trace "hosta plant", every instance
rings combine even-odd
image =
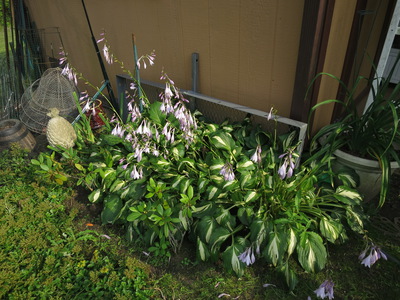
[[[52,148],[63,155],[62,161],[69,174],[91,190],[89,202],[102,203],[101,222],[105,224],[117,224],[125,228],[128,240],[140,240],[148,245],[150,254],[169,257],[172,251],[177,251],[185,237],[193,241],[199,260],[206,261],[222,260],[226,268],[240,276],[246,267],[258,260],[266,261],[282,271],[290,288],[294,288],[297,281],[295,273],[288,262],[294,258],[308,272],[317,272],[324,268],[327,260],[326,242],[337,243],[346,240],[346,227],[361,232],[363,225],[363,215],[360,205],[360,196],[351,186],[351,177],[341,181],[347,185],[334,186],[328,166],[329,157],[322,161],[301,164],[297,152],[296,132],[279,135],[275,132],[266,132],[246,118],[240,123],[225,122],[221,124],[205,123],[200,112],[191,112],[187,107],[187,101],[164,72],[161,77],[165,82],[165,89],[159,100],[150,102],[143,94],[138,101],[134,96],[128,99],[128,121],[117,118],[108,121],[100,133],[93,134],[84,115],[76,127],[78,138],[74,149]],[[132,86],[133,92],[141,86]],[[269,115],[274,123],[274,114]]]

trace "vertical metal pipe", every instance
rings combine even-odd
[[[199,54],[197,53],[192,53],[192,91],[197,92],[199,92],[198,77],[199,79]]]
[[[136,82],[138,86],[139,105],[140,112],[144,111],[143,110],[143,103],[142,96],[143,98],[142,91],[140,78],[140,74],[138,62],[138,57],[136,43],[136,39],[134,34],[132,34],[133,49],[134,53],[135,70]]]
[[[197,53],[192,53],[192,91],[198,93],[199,91],[199,54]],[[191,97],[190,100],[189,104],[189,108],[192,112],[193,111],[196,109],[196,101],[194,97]]]

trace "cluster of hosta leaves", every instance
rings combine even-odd
[[[346,240],[345,226],[361,232],[363,224],[359,193],[349,187],[352,180],[343,175],[341,180],[348,185],[335,186],[332,182],[335,175],[328,172],[327,161],[298,164],[299,157],[296,153],[295,132],[279,136],[274,132],[265,132],[246,119],[239,123],[214,124],[196,119],[200,114],[192,114],[186,109],[183,99],[175,92],[176,99],[167,96],[172,94],[168,84],[162,102],[144,103],[144,110],[140,113],[136,106],[131,106],[128,122],[107,122],[101,133],[94,136],[85,120],[77,125],[78,137],[76,149],[63,150],[63,161],[74,169],[74,175],[79,177],[78,183],[91,189],[89,200],[94,203],[103,203],[101,218],[102,224],[118,224],[126,229],[126,237],[131,240],[141,240],[146,243],[153,254],[169,256],[172,249],[176,252],[185,236],[194,242],[199,260],[212,261],[222,260],[227,269],[241,276],[246,266],[261,260],[273,265],[283,272],[289,287],[293,290],[297,281],[295,272],[290,268],[289,259],[297,259],[303,269],[309,272],[316,272],[324,268],[327,260],[326,242],[336,243]],[[298,167],[294,170],[295,158]]]

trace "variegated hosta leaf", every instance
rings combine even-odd
[[[258,194],[255,190],[251,191],[248,191],[244,197],[243,200],[244,202],[248,203],[256,201],[260,196],[259,192]]]
[[[120,214],[120,212],[123,206],[122,201],[118,195],[114,194],[110,194],[105,197],[104,202],[104,207],[102,212],[101,213],[101,219],[103,224],[112,223],[114,223]]]
[[[110,190],[111,194],[112,192],[116,192],[118,191],[124,187],[126,183],[124,180],[116,179],[111,186],[109,190]]]
[[[362,199],[361,195],[355,190],[345,186],[341,186],[336,189],[335,195],[334,193],[335,198],[342,202],[346,204],[355,205],[359,204]]]
[[[97,189],[95,190],[89,194],[88,198],[91,203],[95,203],[101,199],[101,190],[99,189]]]
[[[242,207],[238,209],[237,216],[242,224],[248,226],[250,225],[254,215],[254,210],[250,207]]]
[[[308,272],[318,272],[322,270],[325,266],[327,258],[327,254],[325,246],[323,245],[323,241],[321,237],[317,234],[313,232],[305,232],[305,241],[303,246],[303,243],[298,243],[297,247],[298,259],[302,267]]]
[[[257,219],[252,222],[250,226],[250,240],[260,245],[264,242],[271,231],[273,227],[272,223],[270,221],[266,221]]]
[[[210,257],[210,253],[208,248],[204,242],[203,243],[199,237],[197,239],[197,255],[200,259],[201,261],[205,261]]]
[[[271,261],[274,266],[277,266],[279,262],[281,262],[285,254],[287,247],[287,242],[288,238],[286,234],[283,230],[278,230],[280,231],[272,232],[269,235],[269,241],[266,248],[266,256],[269,261]]]
[[[210,139],[212,144],[217,148],[220,149],[222,149],[230,151],[235,147],[235,143],[230,134],[220,131],[212,135]]]
[[[210,241],[211,236],[214,230],[216,229],[217,225],[216,221],[210,216],[204,216],[200,221],[197,226],[197,233],[204,242],[209,243]]]
[[[212,234],[210,240],[210,248],[212,253],[217,253],[219,250],[219,248],[224,241],[231,236],[232,233],[227,228],[221,227],[217,227]]]
[[[320,221],[320,230],[322,235],[329,241],[333,243],[339,238],[341,233],[343,229],[341,224],[331,219],[329,219],[325,217],[322,217]]]
[[[220,209],[216,211],[215,216],[216,216],[215,219],[219,225],[223,226],[227,228],[232,231],[235,226],[236,226],[235,217],[231,215],[230,211],[227,209]]]
[[[219,188],[215,186],[212,186],[212,185],[208,187],[206,191],[207,200],[209,200],[216,199],[220,193],[221,192]]]
[[[352,230],[361,234],[365,234],[365,232],[363,228],[364,227],[364,223],[360,213],[359,213],[354,209],[356,208],[348,208],[346,211],[346,218],[349,225]]]
[[[288,286],[290,291],[293,291],[296,286],[298,282],[298,281],[297,277],[295,273],[289,266],[288,262],[284,263],[279,269],[280,273],[281,271],[284,276],[286,281],[287,286]]]
[[[292,255],[296,247],[297,243],[297,239],[295,231],[291,228],[289,229],[288,240],[288,248],[287,253],[288,251],[288,256]]]
[[[252,161],[246,157],[244,157],[237,163],[236,167],[237,171],[241,172],[246,171],[250,171],[255,169],[256,167],[253,161]]]
[[[244,271],[245,265],[242,261],[239,260],[238,256],[245,250],[244,246],[237,243],[235,243],[230,246],[222,253],[222,257],[226,270],[230,270],[234,272],[237,276],[241,277],[242,276]]]

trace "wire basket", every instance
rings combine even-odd
[[[44,134],[46,130],[47,124],[50,118],[47,114],[51,108],[56,108],[60,111],[59,115],[71,122],[78,113],[74,96],[74,93],[78,93],[76,86],[63,75],[61,68],[50,68],[45,71],[40,79],[36,80],[30,87],[25,90],[21,98],[21,103],[20,120],[32,131],[40,134]]]

